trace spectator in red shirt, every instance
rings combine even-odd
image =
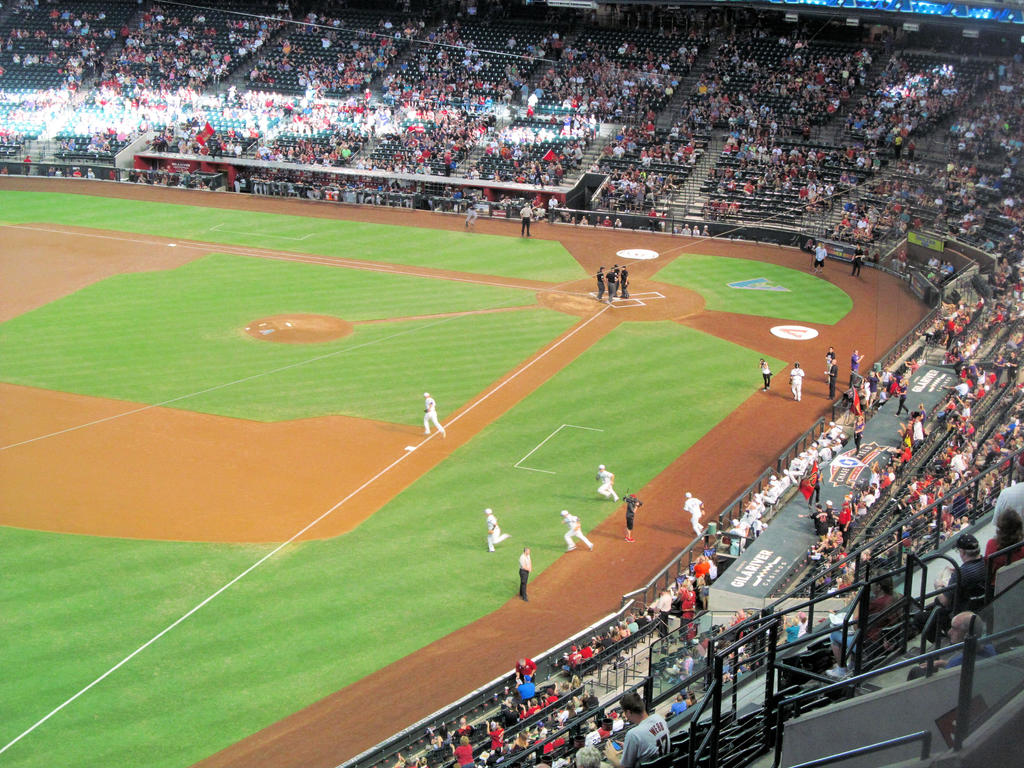
[[[468,736],[462,736],[460,740],[459,746],[452,748],[457,765],[462,766],[472,765],[474,763],[473,754],[473,750]]]
[[[518,660],[515,670],[517,677],[522,678],[528,675],[532,678],[537,670],[537,666],[533,660],[528,657],[523,657]]]
[[[500,751],[503,745],[504,728],[496,721],[491,721],[489,724],[489,728],[488,735],[491,740],[491,751],[494,752]]]

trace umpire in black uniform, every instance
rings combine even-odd
[[[619,266],[614,264],[612,270],[606,274],[606,278],[608,289],[608,303],[611,304],[617,293],[617,286],[619,274]]]
[[[596,274],[597,288],[597,300],[602,302],[604,295],[606,286],[605,279],[604,267],[600,266]]]

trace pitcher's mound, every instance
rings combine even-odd
[[[253,321],[245,327],[245,332],[256,339],[281,343],[321,343],[335,340],[351,333],[353,328],[351,323],[336,317],[320,315],[306,315],[280,315]]]

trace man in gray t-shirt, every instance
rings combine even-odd
[[[605,749],[605,758],[616,768],[635,768],[640,764],[650,762],[669,753],[670,747],[670,739],[668,726],[665,718],[656,713],[648,715],[642,698],[636,692],[629,692],[622,698],[621,703],[626,719],[635,726],[627,732],[621,755],[609,740]]]

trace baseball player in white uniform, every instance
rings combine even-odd
[[[689,491],[685,495],[686,499],[684,506],[684,510],[690,514],[692,526],[695,534],[698,538],[702,536],[704,528],[701,523],[701,517],[704,510],[704,506],[702,501],[694,497]]]
[[[580,519],[576,516],[572,515],[566,510],[562,510],[561,516],[568,529],[564,536],[567,546],[567,551],[572,551],[576,549],[576,545],[573,542],[573,537],[577,538],[581,541],[591,550],[594,548],[592,542],[582,533]]]
[[[799,362],[795,362],[793,367],[790,372],[791,391],[796,401],[800,401],[801,399],[802,383],[805,373],[803,369],[800,366]]]
[[[484,510],[486,515],[488,551],[494,552],[496,544],[500,543],[510,537],[510,534],[502,533],[497,519],[492,510],[489,508]]]
[[[614,478],[614,474],[607,470],[605,465],[601,464],[598,468],[596,479],[600,482],[597,492],[606,498],[610,498],[617,502],[619,498],[613,487]]]
[[[424,419],[423,419],[425,434],[430,435],[430,424],[432,423],[439,432],[445,437],[446,433],[444,429],[439,423],[436,410],[436,403],[428,391],[423,394],[425,399],[424,410]]]

